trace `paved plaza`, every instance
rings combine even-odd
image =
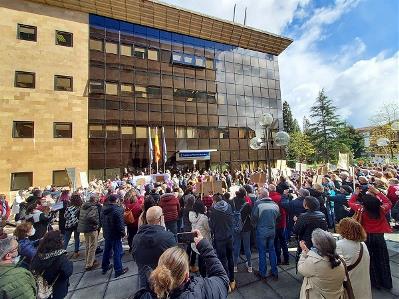
[[[74,273],[71,277],[68,298],[79,299],[95,298],[118,299],[122,299],[127,298],[138,290],[138,272],[137,267],[130,254],[126,250],[123,259],[124,265],[130,268],[126,274],[115,279],[113,271],[108,272],[106,275],[101,275],[101,268],[90,272],[84,272],[84,244],[83,244],[80,258],[74,261]],[[279,280],[265,283],[258,280],[253,273],[247,273],[243,260],[239,266],[239,271],[236,275],[238,289],[230,294],[228,298],[232,299],[251,298],[282,298],[287,299],[294,298],[298,298],[302,280],[302,276],[296,273],[294,262],[295,248],[290,248],[291,259],[292,257],[290,266],[279,266]],[[399,234],[387,234],[387,242],[391,259],[391,268],[394,288],[389,292],[382,290],[373,290],[373,298],[399,298]],[[258,263],[258,255],[254,252],[253,259],[254,269],[257,269]],[[100,262],[102,257],[98,254],[97,258]],[[73,248],[69,246],[70,251]]]

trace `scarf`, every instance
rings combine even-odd
[[[44,254],[38,254],[39,258],[42,260],[47,260],[51,258],[59,256],[66,253],[67,251],[63,249],[58,250],[54,251]]]

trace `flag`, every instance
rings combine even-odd
[[[163,158],[163,162],[166,163],[167,159],[167,150],[165,138],[165,134],[164,127],[162,127],[162,144]]]
[[[148,141],[149,155],[150,167],[151,167],[153,160],[153,148],[151,136],[151,129],[152,128],[148,127]]]
[[[161,157],[159,142],[158,133],[158,129],[156,126],[155,130],[154,143],[154,150],[155,158],[155,162],[158,163]]]

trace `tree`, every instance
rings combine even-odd
[[[337,129],[337,138],[336,140],[337,144],[344,144],[350,151],[353,154],[354,158],[360,158],[364,152],[365,148],[364,143],[364,137],[351,125],[346,122],[342,122],[340,126]]]
[[[300,131],[300,129],[297,121],[292,115],[291,109],[287,101],[284,101],[283,104],[283,128],[285,132],[290,133]]]
[[[337,129],[340,124],[340,121],[336,113],[337,108],[333,105],[332,100],[325,95],[324,90],[321,89],[315,103],[311,108],[311,115],[312,122],[309,127],[309,131],[311,139],[316,149],[317,158],[322,158],[323,162],[328,162],[333,159],[336,154],[336,144],[335,139],[337,135]]]
[[[395,121],[399,120],[399,105],[392,102],[390,103],[384,103],[377,108],[378,109],[376,113],[370,118],[370,122],[371,122],[373,126],[380,126],[388,124],[390,124]]]
[[[303,132],[304,134],[308,134],[309,132],[310,123],[309,119],[305,116],[303,118]]]
[[[308,136],[300,131],[298,131],[290,134],[290,141],[288,147],[288,151],[296,161],[300,162],[304,162],[308,161],[311,156],[315,153],[315,149]]]

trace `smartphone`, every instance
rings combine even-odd
[[[177,233],[177,242],[179,243],[183,243],[187,244],[195,242],[194,241],[195,236],[196,238],[196,233],[194,232],[186,232],[182,233]]]

